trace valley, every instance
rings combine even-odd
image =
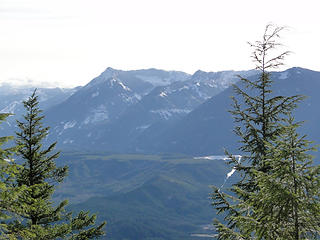
[[[107,239],[130,239],[134,240],[153,239],[204,239],[196,236],[204,234],[212,234],[212,231],[205,226],[210,225],[214,217],[212,212],[210,196],[211,190],[210,185],[222,185],[227,174],[230,170],[223,160],[198,159],[185,155],[119,155],[97,154],[80,154],[71,153],[63,154],[60,160],[60,164],[65,164],[69,166],[70,173],[67,179],[59,188],[55,196],[57,200],[69,198],[71,205],[71,209],[75,211],[86,209],[93,213],[97,213],[100,221],[107,221]],[[238,177],[233,176],[228,181],[225,188]]]
[[[108,68],[85,86],[71,89],[38,89],[39,99],[45,115],[44,124],[50,127],[50,133],[44,145],[57,141],[57,150],[63,151],[56,164],[69,166],[69,176],[57,189],[54,196],[55,202],[68,199],[70,204],[69,209],[75,212],[86,209],[92,213],[97,213],[99,222],[107,221],[106,234],[104,239],[119,240],[141,240],[212,239],[212,221],[216,217],[212,209],[210,195],[212,191],[209,185],[228,187],[239,178],[222,159],[226,149],[232,153],[238,154],[239,143],[233,132],[235,124],[229,112],[231,108],[232,84],[237,84],[238,74],[253,79],[257,78],[257,71],[240,71],[206,72],[198,71],[191,75],[181,72],[152,69],[131,71],[125,71]],[[298,120],[307,120],[301,129],[310,139],[320,143],[320,130],[318,126],[320,115],[318,110],[320,82],[320,73],[302,68],[292,68],[282,72],[273,72],[272,77],[275,81],[273,91],[275,95],[307,95],[306,99],[294,113]],[[15,120],[21,118],[23,108],[21,101],[25,99],[34,91],[30,88],[26,89],[0,86],[1,111],[14,114],[0,127],[3,135],[13,135],[16,130]],[[319,163],[318,152],[314,162]],[[227,175],[232,176],[225,182]]]

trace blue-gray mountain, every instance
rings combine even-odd
[[[116,152],[162,153],[161,152],[190,154],[194,155],[213,154],[223,154],[224,148],[235,150],[238,141],[232,132],[234,126],[231,115],[227,111],[231,109],[231,101],[229,96],[234,95],[231,87],[238,79],[237,75],[252,78],[259,76],[257,71],[249,71],[237,72],[233,71],[217,72],[208,72],[198,71],[192,75],[181,72],[152,69],[131,71],[124,71],[107,68],[104,72],[85,86],[70,90],[52,89],[39,89],[40,101],[45,111],[47,125],[51,126],[50,140],[57,141],[60,149],[74,149]],[[320,73],[302,68],[292,68],[282,72],[275,72],[271,75],[275,82],[274,87],[275,94],[289,95],[300,94],[309,96],[297,110],[296,115],[299,120],[306,120],[304,128],[311,139],[320,142],[318,123],[320,119],[320,114],[318,110],[319,95]],[[26,98],[31,91],[12,90],[8,91],[0,88],[1,108],[3,112],[13,112],[19,115],[22,108],[21,100]],[[13,118],[9,122],[13,127]],[[10,126],[2,124],[8,130]]]
[[[5,123],[1,124],[0,128],[3,135],[11,134],[15,131],[16,119],[21,117],[24,112],[24,108],[22,102],[28,98],[32,94],[36,87],[31,87],[21,86],[17,87],[10,84],[2,84],[0,87],[0,113],[10,113],[14,115],[10,116]],[[67,89],[57,88],[38,88],[37,93],[39,97],[40,105],[41,109],[47,109],[63,102],[75,92],[80,88]]]
[[[236,153],[237,143],[237,138],[233,132],[234,125],[232,117],[228,110],[231,110],[232,101],[230,96],[234,95],[232,88],[229,88],[217,95],[213,97],[201,105],[181,120],[176,122],[169,128],[167,128],[163,134],[153,141],[145,142],[140,143],[145,144],[141,149],[153,150],[155,152],[179,152],[187,154],[198,155],[222,154],[225,148]],[[319,93],[320,87],[320,72],[299,68],[292,68],[282,72],[274,72],[271,77],[274,81],[273,92],[276,95],[292,96],[293,95],[305,95],[307,97],[298,107],[294,113],[298,121],[306,121],[301,129],[303,134],[307,134],[308,139],[320,143],[320,129],[319,125],[320,119],[320,114],[319,107],[320,97]]]
[[[124,71],[107,68],[104,72],[79,90],[64,102],[51,108],[46,112],[47,122],[52,128],[51,134],[51,138],[56,139],[64,147],[75,148],[85,146],[89,146],[93,142],[96,137],[95,132],[99,133],[111,123],[117,120],[119,116],[125,112],[127,108],[138,103],[141,99],[153,89],[158,86],[170,84],[175,81],[184,81],[190,77],[188,74],[181,72],[168,72],[154,69],[131,71]]]
[[[70,166],[70,175],[56,192],[55,199],[70,199],[73,210],[87,209],[98,213],[99,221],[107,220],[107,239],[123,239],[140,240],[201,239],[212,232],[209,226],[214,216],[211,210],[208,185],[212,184],[221,186],[229,169],[222,160],[192,158],[196,156],[223,154],[224,147],[236,155],[237,139],[232,132],[234,124],[231,116],[228,112],[231,108],[230,96],[234,94],[230,85],[237,82],[237,74],[251,78],[258,76],[256,71],[207,73],[199,71],[192,75],[179,72],[168,72],[154,69],[133,71],[122,71],[108,68],[105,72],[83,87],[68,90],[54,89],[39,89],[40,100],[46,116],[46,124],[51,126],[50,142],[57,140],[62,150],[71,149],[79,151],[63,151],[59,164]],[[297,110],[295,114],[299,120],[306,120],[303,130],[312,141],[320,142],[319,126],[320,114],[318,109],[320,82],[320,73],[300,68],[293,68],[282,72],[276,72],[271,75],[275,82],[273,94],[288,95],[303,94],[309,96]],[[15,112],[20,117],[21,101],[29,96],[33,90],[13,89],[0,89],[0,105],[3,112]],[[120,155],[100,153],[106,151],[154,153],[163,152],[159,155],[125,154]],[[226,183],[231,185],[236,175]],[[10,121],[12,128],[14,122],[12,117]],[[9,125],[1,124],[9,129]],[[89,153],[85,150],[95,150]]]
[[[229,71],[214,73],[208,73],[198,70],[193,76],[182,72],[156,70],[152,69],[132,71],[124,71],[108,68],[102,74],[80,89],[65,101],[53,107],[46,112],[47,124],[52,127],[50,138],[57,140],[61,148],[78,149],[76,148],[115,151],[139,151],[136,144],[140,137],[148,139],[150,135],[156,136],[173,123],[185,116],[208,99],[222,91],[237,80],[236,74],[252,75],[256,71],[239,72]]]
[[[215,95],[219,93],[237,81],[237,74],[252,75],[255,71],[241,72],[236,72],[230,71],[214,73],[207,73],[202,71],[198,71],[185,81],[178,81],[166,86],[157,87],[141,99],[138,103],[131,106],[113,122],[104,128],[95,129],[96,133],[95,145],[110,150],[122,152],[124,151],[135,152],[141,152],[140,145],[140,141],[148,142],[149,140],[153,141],[166,129],[179,120],[190,113],[198,106]]]

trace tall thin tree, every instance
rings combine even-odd
[[[257,228],[259,221],[255,214],[255,209],[251,204],[253,196],[261,192],[261,179],[257,177],[265,174],[269,175],[273,171],[273,167],[270,163],[270,144],[275,144],[275,140],[279,138],[283,132],[283,127],[280,123],[286,120],[297,105],[304,97],[302,96],[275,96],[272,92],[272,87],[273,81],[269,71],[282,65],[284,57],[290,53],[286,51],[272,56],[275,49],[281,45],[278,41],[279,35],[283,28],[275,27],[271,25],[267,25],[261,42],[260,40],[250,45],[254,48],[252,56],[260,75],[258,79],[252,80],[240,77],[240,84],[233,87],[238,97],[232,97],[233,101],[233,109],[231,112],[237,124],[235,132],[240,138],[241,145],[239,149],[243,155],[241,164],[233,158],[231,162],[234,167],[241,175],[242,179],[230,188],[231,193],[222,192],[219,188],[214,187],[214,191],[212,195],[213,204],[218,214],[224,213],[226,223],[224,225],[216,220],[215,224],[218,234],[218,239],[271,239],[269,238],[259,238]]]
[[[252,80],[239,76],[240,82],[233,86],[236,97],[232,96],[233,104],[233,109],[230,111],[237,125],[234,130],[235,134],[239,136],[241,145],[239,150],[244,153],[248,153],[249,157],[245,156],[245,160],[249,161],[252,167],[263,169],[264,165],[263,160],[265,156],[265,143],[274,139],[279,133],[279,129],[278,122],[295,108],[299,102],[305,98],[300,95],[290,96],[274,95],[272,91],[273,80],[270,71],[284,65],[283,60],[290,52],[286,50],[278,54],[276,50],[282,45],[277,41],[280,37],[280,33],[284,28],[271,25],[267,25],[263,35],[262,40],[248,44],[253,48],[252,57],[253,61],[256,65],[256,68],[259,72],[259,77]]]
[[[18,153],[24,162],[22,171],[17,176],[17,185],[27,187],[18,198],[21,208],[15,214],[19,215],[20,221],[14,221],[9,227],[10,234],[18,239],[46,240],[55,239],[94,239],[104,234],[102,229],[105,223],[95,226],[96,215],[89,216],[87,212],[81,212],[74,218],[72,218],[72,212],[66,212],[64,209],[68,202],[66,200],[56,204],[51,200],[57,184],[61,183],[66,176],[68,170],[67,166],[58,167],[55,162],[59,156],[59,152],[53,152],[55,147],[56,143],[51,144],[47,147],[42,146],[49,133],[49,127],[43,127],[42,121],[44,117],[39,107],[38,97],[35,90],[31,97],[27,100],[23,102],[26,110],[23,121],[17,121],[20,131],[16,133],[16,143],[20,146]],[[24,236],[19,235],[24,231]]]

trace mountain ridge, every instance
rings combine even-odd
[[[51,127],[49,140],[58,141],[58,147],[63,150],[87,149],[112,151],[122,153],[128,152],[153,153],[169,152],[195,154],[222,154],[224,147],[235,148],[236,142],[229,146],[229,142],[235,142],[232,131],[233,127],[231,116],[227,112],[231,104],[229,96],[233,94],[230,86],[238,81],[238,75],[251,78],[257,76],[258,70],[238,71],[206,72],[199,70],[192,75],[177,71],[168,72],[157,69],[134,70],[126,71],[114,69],[109,67],[85,86],[71,90],[65,90],[70,95],[57,95],[56,101],[44,108],[45,124]],[[312,99],[317,99],[319,72],[297,67],[271,73],[275,80],[274,92],[281,95],[302,94],[312,95]],[[315,107],[317,100],[311,102],[307,99],[303,108],[298,108],[299,117],[303,115],[302,111],[307,111],[307,119],[315,128],[318,117]],[[22,110],[21,98],[10,102],[10,97],[3,101],[6,105],[0,108],[4,111],[10,112],[19,106]],[[308,131],[313,139],[318,140],[315,131]],[[6,132],[10,132],[10,127],[7,123]],[[9,124],[14,125],[13,117]],[[40,103],[43,107],[42,99],[40,96]]]

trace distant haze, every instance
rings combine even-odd
[[[0,82],[9,82],[20,85],[28,83],[50,86],[76,86],[85,84],[109,67],[126,70],[153,68],[168,70],[178,70],[193,74],[198,68],[206,71],[237,70],[246,70],[254,67],[250,59],[250,49],[246,42],[260,39],[266,24],[271,22],[280,26],[288,26],[290,30],[283,32],[282,40],[287,49],[295,52],[286,59],[286,68],[297,66],[320,71],[320,62],[318,58],[320,51],[320,33],[318,27],[320,21],[318,0],[295,1],[283,0],[258,1],[248,0],[229,0],[225,1],[207,0],[103,0],[57,0],[53,1],[45,0],[1,0],[0,11],[0,27],[1,31],[0,46]]]

